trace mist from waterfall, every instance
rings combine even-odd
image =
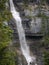
[[[15,21],[17,28],[19,37],[21,49],[22,53],[24,56],[28,64],[29,65],[30,65],[30,62],[34,62],[35,58],[33,55],[33,58],[30,54],[29,47],[26,43],[25,35],[24,30],[22,24],[22,20],[20,16],[19,12],[17,12],[15,8],[12,0],[10,0],[10,10],[14,19],[15,19]]]

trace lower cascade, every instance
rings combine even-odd
[[[38,65],[36,63],[36,57],[35,56],[31,56],[30,54],[29,47],[26,42],[24,30],[22,24],[22,20],[19,14],[19,12],[17,12],[15,8],[12,0],[10,0],[10,10],[14,19],[15,19],[15,21],[17,28],[19,37],[21,49],[22,53],[24,56],[28,64],[29,65],[33,62],[36,64],[34,65]]]

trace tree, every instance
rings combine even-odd
[[[44,54],[44,65],[49,65],[49,52],[47,51],[45,51]]]
[[[12,39],[11,40],[12,32],[12,31],[8,25],[8,22],[6,21],[9,21],[11,17],[12,17],[10,12],[7,6],[6,7],[8,0],[0,0],[0,65],[15,65],[15,62],[13,52],[12,53],[10,49],[9,51],[9,46]],[[7,49],[8,49],[8,50],[7,51]]]
[[[5,3],[7,2],[6,0],[0,0],[0,51],[2,49],[2,46],[4,47],[4,45],[6,46],[10,42],[11,39],[11,36],[10,35],[11,35],[11,30],[10,27],[8,27],[8,25],[6,25],[7,22],[6,21],[8,21],[10,19],[11,16],[10,13],[6,7]],[[3,45],[1,46],[1,45]],[[4,44],[3,44],[4,43]]]

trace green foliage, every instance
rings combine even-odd
[[[44,60],[44,65],[49,65],[49,24],[48,26],[49,22],[48,24],[49,20],[49,16],[48,16],[43,12],[47,9],[46,8],[44,9],[43,7],[44,10],[42,12],[42,7],[44,3],[45,7],[46,7],[46,0],[41,0],[39,5],[38,8],[39,12],[37,16],[38,18],[39,16],[42,20],[42,32],[44,35],[42,45],[43,43],[43,46],[44,50],[43,48],[44,55],[43,59],[44,57],[43,62]]]
[[[6,9],[7,5],[6,7],[6,2],[8,2],[8,0],[0,0],[0,42],[4,40],[2,39],[6,38],[7,41],[7,36],[9,39],[9,35],[11,32],[9,31],[11,31],[9,27],[8,28],[8,24],[7,26],[4,22],[9,20],[11,17],[10,11],[8,9],[7,7]],[[7,21],[7,23],[8,23],[8,22]]]
[[[11,14],[9,10],[6,5],[6,3],[9,1],[7,0],[0,0],[0,23],[2,21],[9,20],[11,18]]]
[[[0,50],[4,47],[6,47],[9,43],[11,40],[11,35],[12,31],[11,30],[8,26],[8,24],[7,26],[4,22],[9,20],[11,17],[11,15],[8,9],[7,7],[6,9],[6,2],[9,2],[6,0],[0,0]],[[7,23],[8,23],[8,22],[7,21]]]
[[[11,37],[12,33],[11,35],[12,32],[8,26],[3,23],[3,24],[0,25],[0,50],[4,47],[8,45],[9,45],[9,44],[11,40]]]
[[[9,21],[11,17],[12,17],[10,12],[7,6],[6,7],[6,2],[8,2],[8,0],[0,0],[0,65],[15,65],[15,61],[14,56],[15,56],[14,52],[10,50],[5,50],[10,47],[9,46],[9,45],[12,39],[12,31],[8,25],[5,24],[9,22],[5,22],[8,21]]]
[[[23,0],[23,1],[26,5],[28,2],[28,0]]]
[[[1,55],[0,60],[0,65],[15,65],[15,55],[16,57],[15,51],[13,51],[9,48],[10,49],[5,48],[7,49],[3,49],[1,54],[0,55]]]
[[[49,65],[49,51],[45,51],[44,54],[44,65]]]

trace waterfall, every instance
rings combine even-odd
[[[30,63],[34,62],[35,58],[33,55],[33,57],[31,56],[30,55],[29,47],[26,43],[25,35],[24,30],[22,24],[22,20],[20,16],[19,12],[17,12],[15,8],[12,0],[10,0],[10,10],[14,19],[15,19],[15,21],[17,28],[19,37],[21,49],[22,53],[24,56],[28,64],[29,65],[30,65]]]

